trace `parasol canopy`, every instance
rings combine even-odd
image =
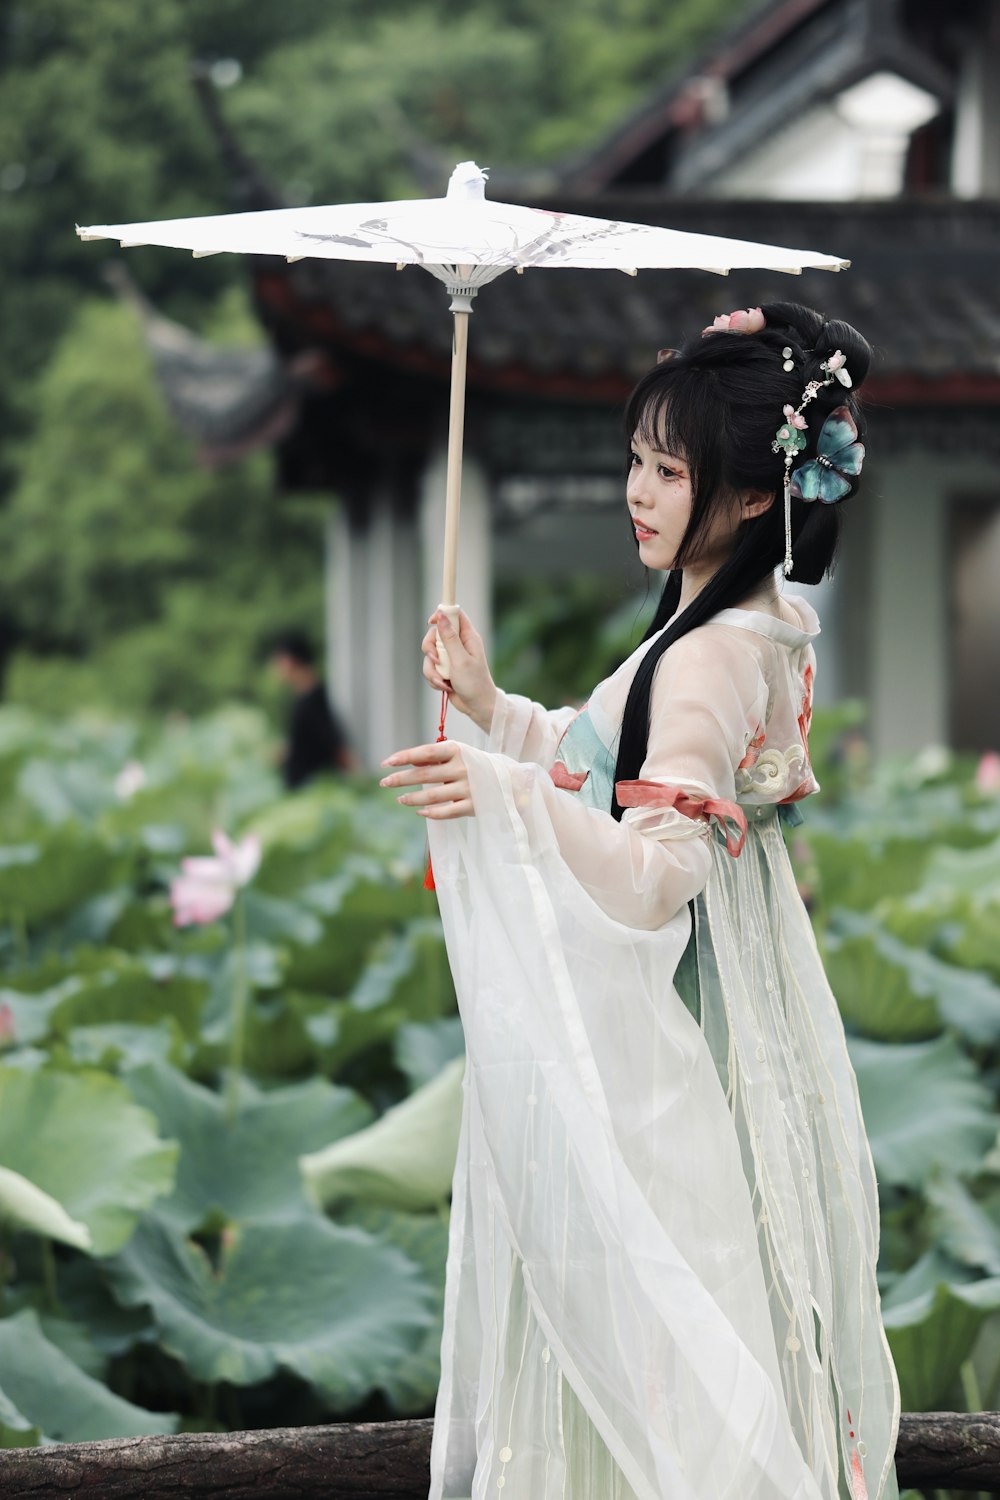
[[[125,247],[150,245],[191,250],[197,258],[225,252],[279,256],[291,261],[309,257],[383,262],[399,268],[417,264],[444,283],[451,297],[454,331],[449,432],[442,606],[456,619],[456,561],[461,479],[468,318],[476,292],[505,271],[566,267],[613,269],[631,274],[650,268],[690,268],[726,274],[732,268],[757,268],[796,273],[808,268],[836,271],[849,266],[849,261],[816,251],[791,249],[616,220],[608,220],[495,201],[485,198],[486,174],[472,161],[455,166],[445,197],[298,208],[162,221],[76,227],[83,240],[116,239]]]

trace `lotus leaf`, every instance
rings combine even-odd
[[[931,855],[926,868],[923,885],[929,891],[940,891],[946,895],[960,891],[966,892],[977,902],[991,901],[1000,896],[1000,837],[983,847],[971,849],[936,848]]]
[[[302,888],[298,897],[324,920],[324,932],[319,941],[309,946],[293,948],[286,980],[294,987],[344,995],[359,980],[371,948],[385,933],[429,912],[433,899],[414,877],[403,884],[374,861],[352,856],[338,876]]]
[[[464,1057],[449,1063],[432,1081],[389,1110],[371,1126],[301,1158],[300,1164],[308,1193],[316,1202],[327,1206],[344,1199],[355,1198],[393,1208],[420,1210],[438,1207],[447,1199],[453,1175],[462,1109]]]
[[[943,1028],[935,998],[915,994],[905,969],[890,959],[874,935],[842,937],[832,930],[826,934],[823,946],[824,965],[845,1023],[862,1035],[877,1040],[900,1042],[923,1040],[939,1035]]]
[[[35,1425],[16,1408],[0,1387],[0,1449],[5,1449],[38,1445],[42,1439],[41,1429]]]
[[[844,910],[836,914],[826,950],[828,970],[843,1016],[865,1035],[890,1042],[920,1040],[940,1033],[942,1021],[975,1043],[988,1045],[1000,1042],[1000,988],[986,975],[965,970],[899,940],[870,918]]]
[[[90,1250],[92,1242],[90,1232],[85,1224],[73,1220],[56,1200],[22,1175],[5,1167],[0,1167],[0,1222],[8,1227],[32,1232],[84,1250]]]
[[[308,947],[319,940],[323,932],[323,924],[317,916],[297,901],[266,895],[251,888],[244,895],[247,929],[252,939],[280,944],[286,942]]]
[[[224,781],[224,769],[207,763],[200,765],[189,763],[181,775],[171,774],[140,789],[127,801],[108,809],[101,820],[101,828],[114,837],[146,842],[146,836],[151,827],[171,831],[171,848],[196,847],[217,814],[217,803]]]
[[[9,1424],[12,1409],[54,1441],[71,1442],[174,1432],[178,1421],[175,1415],[147,1411],[113,1394],[103,1384],[83,1372],[60,1348],[46,1337],[33,1310],[26,1310],[0,1321],[0,1420]]]
[[[71,1028],[113,1024],[154,1025],[168,1017],[174,1020],[184,1035],[192,1039],[197,1036],[202,1011],[209,987],[202,981],[180,975],[174,970],[160,976],[152,974],[147,966],[136,960],[126,960],[107,970],[80,977],[75,987],[66,989],[52,1016],[53,1029],[65,1035]]]
[[[406,1022],[397,1029],[394,1051],[396,1064],[409,1080],[411,1087],[417,1088],[429,1082],[450,1062],[464,1054],[464,1035],[460,1017],[455,1015],[424,1022]]]
[[[93,1252],[101,1256],[117,1251],[132,1233],[139,1213],[173,1185],[178,1146],[157,1138],[154,1118],[135,1104],[122,1083],[97,1072],[70,1074],[46,1070],[28,1072],[0,1067],[0,1161],[54,1198],[74,1220],[84,1223],[91,1234]]]
[[[91,823],[98,814],[116,801],[113,780],[102,765],[76,758],[62,761],[35,757],[25,764],[18,779],[17,794],[36,810],[45,821],[53,825],[72,820]]]
[[[448,1221],[445,1215],[404,1213],[360,1204],[353,1207],[344,1220],[360,1227],[393,1245],[421,1268],[433,1293],[434,1320],[425,1332],[417,1348],[400,1360],[383,1384],[383,1389],[394,1411],[401,1416],[416,1415],[432,1409],[439,1382],[445,1272],[448,1238]]]
[[[971,896],[966,898],[971,908],[945,937],[945,947],[948,957],[959,965],[986,970],[1000,982],[1000,897],[994,896],[988,901],[976,904]]]
[[[176,1022],[170,1017],[157,1024],[114,1024],[75,1027],[67,1033],[64,1052],[76,1065],[96,1067],[115,1073],[122,1066],[134,1067],[150,1061],[168,1062],[176,1065],[184,1062],[190,1051]],[[61,1049],[53,1049],[53,1055],[62,1056]]]
[[[318,1215],[246,1224],[226,1233],[216,1265],[199,1246],[183,1238],[163,1220],[150,1213],[109,1271],[116,1297],[126,1306],[150,1306],[163,1344],[197,1380],[247,1385],[262,1382],[282,1368],[293,1372],[314,1385],[334,1410],[346,1409],[389,1380],[398,1363],[417,1347],[432,1318],[430,1290],[414,1264],[396,1249],[357,1228],[339,1228]]]
[[[952,1175],[941,1173],[931,1178],[925,1188],[925,1194],[932,1211],[932,1223],[937,1232],[936,1241],[941,1250],[954,1261],[986,1272],[988,1276],[1000,1277],[1000,1224],[996,1199],[978,1202],[965,1185]]]
[[[811,831],[809,837],[809,845],[820,871],[822,901],[827,910],[840,906],[867,911],[886,895],[903,895],[914,891],[920,886],[930,847],[923,838],[886,837],[880,840],[873,839],[867,832],[844,838],[827,832]]]
[[[63,824],[32,843],[0,849],[0,912],[6,918],[15,913],[30,928],[71,910],[107,886],[120,884],[129,872],[135,856],[119,852],[73,824]]]
[[[231,1123],[226,1122],[223,1098],[163,1064],[150,1064],[129,1071],[126,1080],[136,1101],[156,1116],[162,1132],[181,1144],[175,1191],[157,1205],[157,1213],[183,1232],[221,1221],[258,1221],[307,1213],[308,1207],[297,1162],[301,1155],[345,1134],[361,1130],[371,1118],[371,1108],[353,1092],[319,1078],[262,1093],[250,1080],[244,1080],[240,1112]]]
[[[883,1322],[898,1373],[903,1410],[924,1411],[937,1409],[949,1396],[986,1320],[1000,1309],[1000,1278],[993,1277],[964,1285],[942,1283],[910,1301],[883,1305]]]
[[[944,1166],[957,1173],[975,1172],[997,1132],[992,1093],[979,1079],[975,1066],[960,1050],[953,1036],[944,1036],[934,1041],[896,1045],[849,1038],[849,1051],[856,1072],[865,1124],[880,1182],[920,1188],[935,1166]]]
[[[60,1263],[58,1271],[59,1305],[74,1328],[81,1331],[92,1351],[92,1357],[104,1364],[107,1360],[125,1353],[138,1343],[155,1341],[155,1332],[148,1309],[122,1307],[113,1297],[105,1272],[106,1262],[75,1255]],[[91,1373],[90,1365],[67,1345],[59,1328],[53,1328],[51,1315],[40,1312],[42,1325],[48,1336]]]
[[[69,979],[47,991],[26,994],[16,989],[0,989],[0,1007],[6,1011],[9,1025],[12,1029],[11,1043],[20,1046],[27,1045],[43,1040],[49,1035],[51,1014],[67,993],[71,993],[76,985],[75,979]]]

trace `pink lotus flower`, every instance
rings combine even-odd
[[[0,1048],[5,1048],[13,1045],[16,1039],[16,1028],[13,1012],[9,1004],[4,1003],[0,1008]]]
[[[783,412],[788,423],[796,429],[803,430],[807,429],[807,422],[804,416],[793,408],[789,403],[783,406]]]
[[[128,801],[137,792],[145,787],[148,782],[147,774],[142,764],[135,760],[129,760],[121,769],[115,779],[114,786],[116,794],[121,801]]]
[[[751,309],[739,310],[717,316],[712,325],[702,330],[703,335],[716,331],[724,331],[746,333],[760,332],[767,324],[760,307]]]
[[[978,763],[975,775],[976,785],[979,791],[990,794],[1000,792],[1000,754],[994,751],[990,751],[983,754]]]
[[[225,914],[232,906],[239,889],[249,883],[259,867],[261,858],[260,839],[253,834],[234,844],[221,830],[214,830],[212,840],[217,857],[190,857],[182,860],[182,874],[171,883],[170,896],[176,926],[208,924]]]

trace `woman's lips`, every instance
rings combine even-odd
[[[646,527],[633,517],[633,523],[636,536],[639,541],[648,540],[658,534],[653,530]]]

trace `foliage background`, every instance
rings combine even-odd
[[[72,225],[227,211],[232,189],[191,85],[193,64],[227,85],[222,106],[241,143],[290,202],[338,201],[418,192],[418,166],[444,182],[454,160],[473,156],[499,169],[534,170],[597,139],[746,0],[554,0],[543,7],[530,0],[303,0],[148,0],[7,0],[0,14],[0,522],[5,587],[0,605],[0,659],[7,658],[6,697],[51,709],[90,701],[141,710],[199,711],[228,697],[267,701],[258,650],[275,626],[303,625],[320,635],[321,504],[275,496],[270,462],[260,456],[211,474],[202,471],[163,411],[134,318],[111,300],[100,277],[109,246],[80,244]],[[194,262],[176,253],[130,252],[127,266],[161,311],[222,342],[256,337],[241,270],[231,260]]]

